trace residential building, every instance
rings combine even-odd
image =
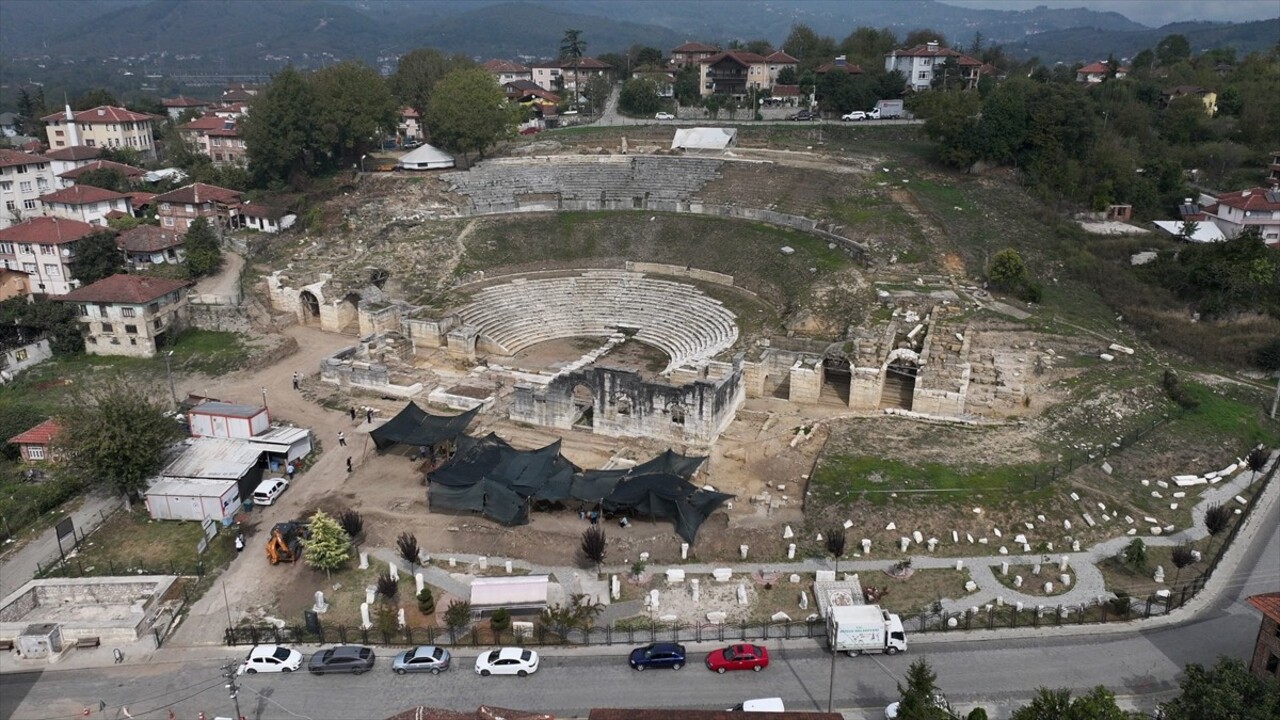
[[[1257,228],[1268,246],[1280,247],[1280,189],[1256,187],[1215,196],[1202,194],[1198,200],[1205,214],[1223,233],[1227,238],[1233,238],[1248,228]]]
[[[214,165],[243,165],[247,163],[245,142],[238,134],[236,117],[221,117],[216,114],[208,114],[178,127],[181,135],[195,146],[198,151],[211,159]]]
[[[34,295],[62,295],[79,286],[73,275],[70,265],[75,256],[75,242],[102,229],[78,220],[42,216],[32,218],[0,231],[0,264],[9,269],[21,271],[29,276],[28,293]]]
[[[1252,674],[1266,682],[1274,682],[1280,679],[1280,591],[1250,596],[1247,602],[1262,613],[1262,617],[1249,667]]]
[[[522,80],[530,81],[534,80],[531,68],[514,62],[498,59],[491,59],[482,65],[483,69],[494,75],[499,85]]]
[[[645,79],[653,82],[660,97],[674,97],[675,72],[671,70],[651,67],[643,67],[632,71],[631,79]]]
[[[246,202],[239,207],[239,214],[243,221],[243,227],[268,233],[277,233],[292,226],[296,220],[296,215],[287,211],[265,205]]]
[[[1110,72],[1108,61],[1100,61],[1084,65],[1076,70],[1076,81],[1091,84],[1095,84],[1100,83],[1107,79]],[[1129,68],[1121,66],[1116,68],[1115,79],[1122,79],[1128,74]]]
[[[768,65],[764,57],[757,54],[743,51],[725,51],[706,57],[699,61],[700,78],[699,83],[701,96],[720,95],[744,96],[749,89],[765,89],[772,86],[769,77]]]
[[[670,64],[676,68],[680,68],[691,65],[696,66],[703,60],[720,52],[719,48],[713,45],[696,42],[687,42],[671,50]]]
[[[242,83],[226,85],[222,93],[222,104],[227,105],[241,103],[250,103],[255,96],[260,92],[260,87],[256,85]]]
[[[53,444],[61,428],[55,419],[47,419],[24,432],[9,439],[8,444],[17,445],[23,462],[30,463],[47,461],[53,459]]]
[[[1201,86],[1180,85],[1162,90],[1159,102],[1161,107],[1167,107],[1175,99],[1189,96],[1198,98],[1201,102],[1207,115],[1213,117],[1217,112],[1217,93]]]
[[[563,91],[573,97],[575,93],[580,94],[579,88],[585,88],[591,77],[603,77],[613,67],[594,58],[584,57],[577,60],[564,59],[536,64],[531,67],[531,80],[545,90],[557,93]]]
[[[1280,150],[1271,152],[1271,161],[1269,165],[1269,170],[1268,183],[1274,187],[1280,187]]]
[[[781,71],[789,67],[793,69],[798,69],[799,61],[795,58],[782,51],[776,51],[764,57],[766,65],[766,87],[771,87],[777,83],[778,76]],[[858,72],[862,72],[859,68]]]
[[[79,145],[104,148],[133,148],[146,160],[156,160],[156,155],[153,140],[153,121],[155,116],[131,111],[121,107],[103,106],[73,113],[68,105],[63,113],[55,113],[44,117],[49,147],[53,150]]]
[[[52,173],[55,177],[61,174],[92,162],[100,157],[101,149],[97,147],[91,147],[83,145],[78,145],[49,151],[43,154],[51,163]]]
[[[194,110],[198,112],[203,113],[215,104],[211,102],[180,96],[173,98],[165,98],[161,100],[161,105],[165,108],[169,118],[173,120],[178,120],[183,113],[189,110]]]
[[[409,107],[403,107],[400,112],[400,118],[397,129],[402,142],[418,142],[422,140],[424,136],[420,115],[418,111]]]
[[[141,225],[121,232],[116,239],[116,245],[124,253],[127,264],[132,268],[144,268],[149,265],[158,264],[174,264],[182,262],[185,256],[183,248],[184,235],[174,230],[168,230],[152,225]]]
[[[105,227],[111,213],[118,212],[125,216],[132,216],[132,209],[128,195],[88,185],[73,185],[39,197],[46,215],[76,220]]]
[[[161,341],[168,335],[181,329],[185,324],[188,281],[138,275],[117,274],[78,289],[58,299],[78,306],[85,337],[87,354],[144,357],[154,356]]]
[[[908,88],[914,91],[928,90],[932,86],[937,68],[953,68],[964,81],[965,87],[969,89],[975,89],[981,77],[995,75],[996,71],[994,67],[979,60],[942,46],[936,40],[907,49],[895,50],[885,56],[885,72],[900,72],[906,78]]]
[[[242,225],[239,213],[241,192],[202,183],[194,183],[157,196],[151,200],[156,206],[160,227],[185,233],[196,217],[207,217],[214,228],[236,228]]]
[[[24,370],[52,357],[52,352],[49,339],[49,333],[44,329],[19,325],[2,324],[0,328],[0,379],[7,381]],[[0,271],[10,273],[14,271]]]
[[[851,75],[858,75],[863,73],[861,67],[856,64],[848,63],[846,56],[842,55],[834,58],[832,62],[826,63],[819,66],[814,71],[816,74],[823,75],[830,72],[842,72]]]
[[[51,161],[41,156],[0,148],[0,229],[6,228],[27,218],[40,214],[39,197],[55,188],[55,183]]]
[[[11,268],[4,264],[0,264],[0,302],[15,297],[26,297],[31,294],[30,287],[30,276],[20,270]]]
[[[561,100],[560,96],[544,89],[532,81],[526,80],[519,80],[506,83],[502,86],[508,102],[525,103],[539,105],[557,105]]]
[[[57,175],[59,187],[64,188],[75,186],[80,176],[98,170],[115,170],[126,180],[132,182],[141,181],[145,175],[147,171],[129,165],[106,160],[94,160],[61,173]]]
[[[19,136],[19,130],[20,116],[11,112],[0,113],[0,134],[7,138],[13,138]]]

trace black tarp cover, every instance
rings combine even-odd
[[[381,450],[396,444],[404,444],[418,446],[431,446],[446,441],[455,439],[463,433],[480,408],[478,407],[455,416],[442,416],[429,414],[411,401],[398,414],[370,433],[377,448]]]
[[[623,478],[602,502],[602,506],[607,512],[630,515],[638,518],[671,519],[678,535],[687,542],[693,543],[702,522],[723,503],[735,496],[696,487],[685,478],[672,474],[651,474]]]
[[[560,454],[560,441],[532,451],[518,450],[495,434],[491,433],[483,438],[460,437],[456,453],[431,474],[431,482],[450,486],[466,486],[483,478],[503,484],[521,495],[541,500],[558,501],[568,498],[571,480],[580,469]]]
[[[446,486],[433,483],[429,491],[430,508],[478,512],[500,523],[507,525],[520,525],[528,523],[528,510],[526,501],[512,489],[498,482],[481,478],[469,485],[461,486]]]

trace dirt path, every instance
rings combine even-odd
[[[241,299],[241,292],[239,286],[239,280],[244,264],[244,260],[239,254],[225,250],[223,256],[224,260],[222,270],[216,275],[204,278],[197,282],[194,293],[204,295],[214,295],[234,298],[237,305]]]

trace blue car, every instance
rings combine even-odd
[[[674,670],[680,670],[686,663],[686,653],[683,645],[672,643],[656,643],[634,649],[629,655],[629,665],[638,672],[650,667],[657,668],[670,668]]]

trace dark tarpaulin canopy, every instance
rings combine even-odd
[[[397,444],[403,444],[419,446],[431,446],[446,441],[455,439],[463,433],[480,408],[476,407],[459,415],[451,416],[432,415],[423,410],[411,401],[398,414],[370,433],[377,448],[381,450]]]
[[[651,474],[625,478],[621,480],[610,494],[603,499],[602,506],[607,512],[631,514],[638,517],[671,519],[678,535],[687,542],[693,543],[702,522],[724,502],[735,496],[698,488],[684,478],[674,474]]]
[[[518,450],[495,434],[491,433],[483,438],[459,437],[457,452],[449,460],[431,474],[431,482],[451,486],[465,486],[483,478],[501,483],[525,497],[557,501],[569,497],[570,481],[579,469],[560,454],[560,440],[537,450],[526,451]]]
[[[505,525],[520,525],[528,523],[528,511],[526,501],[510,488],[498,482],[485,479],[481,479],[468,486],[448,486],[433,484],[428,493],[431,508],[464,511],[481,512],[486,516]]]
[[[706,460],[706,456],[684,456],[669,449],[660,455],[648,461],[627,469],[593,470],[582,471],[574,480],[572,491],[572,498],[585,502],[600,503],[613,492],[618,483],[627,478],[657,474],[674,475],[688,481]]]

